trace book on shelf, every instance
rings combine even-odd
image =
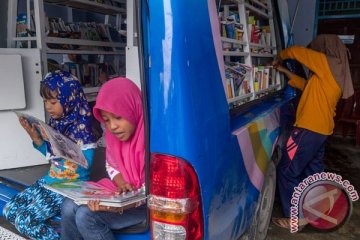
[[[255,66],[253,71],[254,73],[254,90],[256,91],[263,90],[268,88],[274,84],[273,82],[275,78],[274,74],[275,74],[274,70],[272,66]]]
[[[45,185],[45,188],[71,199],[78,205],[86,204],[90,201],[94,200],[98,200],[101,202],[99,204],[103,206],[118,207],[128,207],[126,206],[136,207],[145,204],[147,197],[145,191],[145,185],[134,191],[123,193],[118,193],[115,185],[110,179],[104,178],[97,182],[87,181],[79,181],[67,182],[48,184]]]
[[[262,89],[266,89],[270,86],[269,85],[270,69],[268,67],[264,67],[262,77],[262,85],[261,83]]]
[[[253,68],[254,76],[253,74],[254,78],[254,91],[257,92],[257,91],[261,90],[262,75],[263,71],[262,73],[262,67],[260,66],[256,66]]]
[[[229,95],[230,97],[230,88],[231,90],[231,97],[236,97],[245,94],[249,93],[248,83],[250,78],[251,67],[244,64],[238,63],[230,63],[230,62],[225,65],[226,69],[225,70],[225,74],[226,78],[229,83],[228,88],[230,87],[228,96]]]
[[[118,76],[112,64],[107,62],[103,63],[85,63],[67,62],[62,63],[62,70],[69,72],[78,78],[83,87],[94,87],[99,86],[109,79]]]
[[[39,133],[44,132],[47,137],[47,141],[50,143],[53,154],[57,157],[63,158],[73,162],[85,168],[88,168],[88,163],[86,159],[81,150],[80,146],[41,120],[31,115],[14,111],[14,112],[19,118],[21,117],[25,119],[30,125],[34,125]]]
[[[77,22],[65,23],[63,19],[56,17],[47,17],[46,20],[45,27],[48,37],[55,37],[77,39],[97,41],[108,42],[123,42],[123,39],[120,34],[115,27],[109,24],[90,22]],[[48,47],[54,49],[67,49],[94,50],[113,51],[113,47],[99,46],[86,46],[86,47],[73,44],[67,44],[47,43]]]

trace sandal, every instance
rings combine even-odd
[[[276,226],[287,229],[291,229],[291,223],[290,225],[291,219],[289,218],[278,218],[274,217],[273,216],[272,221]],[[308,223],[306,219],[302,218],[300,219],[298,219],[298,231],[302,230]]]

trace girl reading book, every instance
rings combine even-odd
[[[44,188],[44,185],[58,182],[71,181],[78,179],[83,180],[88,180],[94,152],[94,138],[91,131],[91,124],[92,114],[83,91],[77,78],[69,73],[57,70],[47,74],[40,87],[40,93],[44,101],[45,108],[50,117],[48,125],[79,145],[88,163],[88,169],[53,154],[52,147],[47,140],[48,136],[35,124],[31,125],[25,118],[19,117],[20,123],[29,135],[33,142],[34,147],[44,155],[50,162],[50,168],[48,173],[23,191],[13,197],[5,206],[3,210],[3,214],[8,221],[15,225],[18,231],[24,235],[32,239],[59,239],[60,236],[50,224],[48,220],[52,217],[59,214],[64,197],[58,194]]]
[[[132,82],[125,78],[115,78],[105,83],[98,94],[93,112],[96,119],[103,123],[106,128],[105,136],[106,138],[106,166],[109,177],[113,181],[108,181],[119,193],[131,191],[138,189],[145,183],[145,174],[144,170],[145,156],[143,111],[141,93],[138,87]],[[86,205],[77,205],[71,199],[66,199],[63,204],[61,226],[62,224],[62,239],[68,240],[77,239],[95,240],[103,239],[110,240],[115,238],[111,230],[117,230],[143,222],[146,217],[146,206],[144,205],[124,210],[123,208],[107,207],[100,205],[98,201],[91,201]]]

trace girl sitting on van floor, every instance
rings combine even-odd
[[[51,146],[46,140],[47,136],[40,134],[34,125],[30,125],[23,117],[19,118],[20,123],[33,141],[33,146],[50,160],[50,169],[48,174],[39,179],[33,184],[12,198],[5,206],[3,210],[4,217],[15,226],[20,233],[32,239],[42,239],[46,240],[55,239],[60,239],[59,234],[51,226],[47,220],[56,215],[60,214],[61,205],[64,198],[60,195],[44,188],[44,184],[48,184],[57,182],[72,181],[76,179],[88,180],[94,152],[94,138],[91,132],[91,126],[92,114],[84,93],[77,78],[69,73],[57,70],[47,74],[40,87],[40,93],[44,101],[45,109],[49,113],[50,117],[48,124],[53,128],[81,146],[83,154],[88,162],[89,168],[86,169],[67,160],[53,155]]]
[[[105,83],[98,94],[93,112],[96,119],[103,123],[106,128],[105,136],[106,138],[106,168],[113,185],[117,187],[119,193],[130,191],[140,188],[145,182],[145,171],[144,173],[145,153],[143,112],[141,93],[138,87],[132,82],[125,78],[115,78]],[[115,238],[111,230],[117,230],[143,222],[146,217],[146,205],[125,210],[119,208],[100,206],[98,201],[91,201],[86,205],[79,206],[69,199],[66,199],[63,204],[61,224],[62,239],[67,240],[80,239],[93,240],[98,240],[103,239],[110,240]]]

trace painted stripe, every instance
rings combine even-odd
[[[268,130],[268,132],[272,132],[278,128],[279,128],[280,124],[280,112],[279,108],[276,108],[272,113],[267,115],[264,120],[266,124],[266,126]]]
[[[208,5],[209,15],[212,31],[214,46],[218,62],[219,69],[224,89],[226,96],[226,85],[227,87],[225,76],[225,66],[223,56],[222,44],[220,36],[220,30],[217,13],[216,5],[216,1],[212,0],[208,0]]]
[[[248,130],[247,128],[243,128],[242,131],[239,131],[237,137],[241,151],[245,167],[247,171],[247,173],[251,182],[255,187],[257,190],[261,191],[264,179],[264,175],[256,163],[253,147]]]
[[[233,135],[236,135],[240,148],[246,170],[250,180],[255,187],[260,191],[262,188],[265,173],[269,162],[273,153],[275,145],[279,136],[280,109],[276,108],[273,112],[263,115],[254,121],[237,130],[233,131]]]
[[[262,139],[260,138],[259,129],[256,123],[252,124],[248,127],[250,135],[251,143],[252,144],[256,162],[261,171],[265,174],[266,170],[269,159],[268,155],[264,148]]]

